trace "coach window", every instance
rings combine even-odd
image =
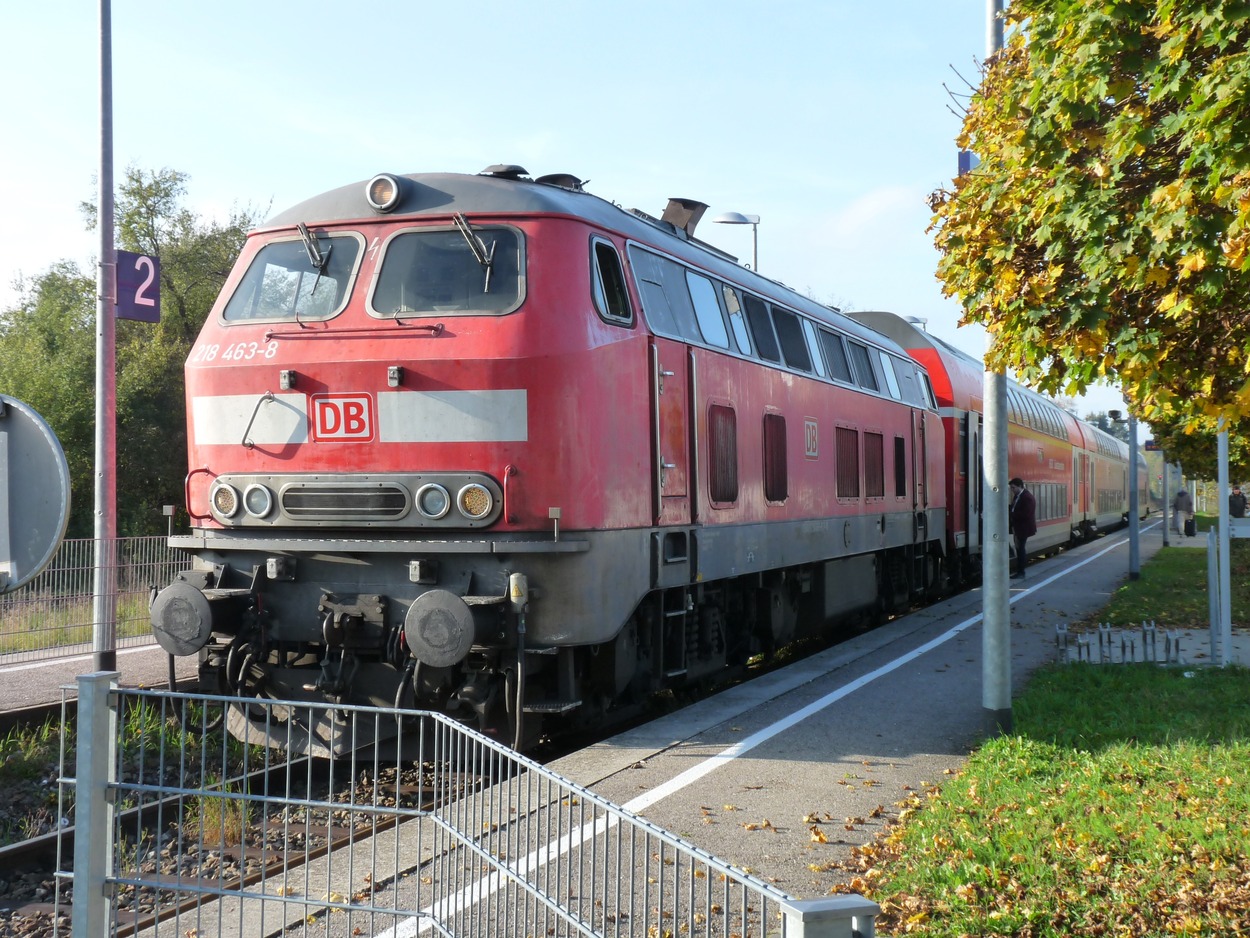
[[[792,312],[772,305],[773,321],[785,363],[790,368],[808,373],[812,371],[811,361],[798,316]]]
[[[785,417],[779,414],[766,413],[764,417],[764,492],[766,501],[775,503],[784,502],[788,495],[788,477]]]
[[[822,377],[827,377],[827,373],[816,335],[816,329],[810,320],[803,318],[801,322],[810,359],[817,373]]]
[[[868,348],[864,345],[850,340],[849,345],[850,355],[857,381],[860,386],[873,391],[879,391],[880,387],[874,372]]]
[[[771,318],[765,303],[753,295],[747,294],[745,298],[745,307],[752,334],[759,356],[769,362],[780,363],[780,353]]]
[[[732,330],[738,346],[738,350],[745,355],[750,355],[752,347],[749,339],[747,326],[738,292],[733,287],[723,284],[722,291]]]
[[[443,316],[462,314],[503,314],[515,310],[522,301],[524,286],[521,236],[515,229],[472,224],[467,233],[457,229],[424,229],[398,232],[385,244],[381,263],[370,292],[368,307],[373,315],[395,318],[411,313]],[[480,259],[484,245],[486,260]]]
[[[633,318],[621,263],[615,246],[610,243],[596,239],[593,243],[593,268],[592,277],[595,303],[600,316],[606,320],[621,324],[631,324]]]
[[[879,357],[881,366],[881,371],[885,378],[887,386],[892,397],[896,400],[902,400],[902,396],[890,357],[885,351],[877,350]]]
[[[696,318],[704,340],[709,344],[721,348],[729,348],[729,340],[714,286],[709,279],[690,270],[686,270],[686,282]]]
[[[355,272],[362,242],[358,235],[340,235],[328,236],[312,232],[309,241],[320,251],[321,267],[315,266],[310,249],[301,238],[272,241],[264,245],[253,259],[223,311],[225,321],[329,319],[345,306],[349,285]]]
[[[819,335],[831,376],[837,380],[850,384],[854,384],[842,337],[821,327]]]

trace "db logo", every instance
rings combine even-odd
[[[313,437],[316,441],[339,440],[370,440],[373,436],[372,402],[368,395],[317,395],[312,398],[313,412]]]

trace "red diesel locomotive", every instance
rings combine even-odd
[[[191,533],[171,540],[192,554],[192,565],[152,601],[154,634],[170,655],[199,654],[204,689],[241,695],[442,710],[520,747],[536,740],[545,719],[585,726],[640,703],[655,691],[699,681],[841,620],[878,617],[945,586],[947,567],[968,573],[976,555],[976,451],[958,446],[952,372],[980,367],[943,348],[944,373],[917,351],[753,272],[692,236],[705,205],[673,199],[661,219],[600,200],[568,174],[530,179],[519,166],[494,166],[479,174],[383,175],[309,199],[251,233],[186,365]],[[274,729],[252,722],[241,706],[230,727],[239,736],[310,751],[348,746],[327,726]]]

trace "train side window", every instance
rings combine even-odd
[[[643,311],[653,330],[670,337],[695,342],[703,342],[684,275],[687,268],[631,245],[629,255],[644,306]]]
[[[926,406],[925,398],[917,379],[918,372],[912,363],[893,357],[891,361],[896,378],[902,391],[903,400],[921,407]]]
[[[842,338],[840,335],[821,328],[819,334],[831,376],[837,380],[850,384],[854,383]]]
[[[713,504],[728,505],[738,501],[738,451],[736,431],[736,413],[731,407],[720,404],[710,404],[708,414],[708,429],[710,456],[709,471],[709,495]]]
[[[606,320],[622,324],[632,324],[633,318],[621,262],[615,246],[610,243],[596,239],[593,243],[593,256],[594,268],[592,276],[595,303],[600,316]]]
[[[931,380],[928,374],[924,372],[920,373],[929,403],[930,408],[936,411],[938,407],[935,393],[932,386]]]
[[[319,270],[311,263],[305,243],[299,238],[275,241],[265,244],[256,255],[226,305],[222,314],[225,321],[327,319],[337,314],[346,303],[348,288],[355,272],[362,242],[357,235],[326,236],[313,232],[324,258],[324,266]]]
[[[859,446],[858,431],[852,428],[838,427],[836,431],[837,466],[836,493],[838,498],[859,498]]]
[[[766,502],[784,502],[788,495],[788,477],[785,417],[779,414],[767,413],[764,417],[764,491]]]
[[[722,289],[726,310],[729,316],[730,324],[740,352],[750,356],[752,347],[749,339],[747,325],[745,321],[742,305],[737,291],[732,287],[726,284]]]
[[[888,389],[892,397],[897,400],[902,400],[902,394],[891,361],[891,357],[884,350],[877,350],[880,361],[882,374],[884,375]]]
[[[776,306],[772,306],[773,321],[785,363],[789,368],[809,373],[813,370],[798,315]]]
[[[864,493],[867,498],[882,498],[885,494],[884,450],[884,439],[883,434],[865,431],[864,436]]]
[[[729,348],[729,338],[713,284],[709,279],[690,270],[686,270],[686,282],[696,318],[704,340],[709,344],[721,348]]]
[[[865,345],[852,341],[848,341],[850,356],[857,382],[860,386],[873,391],[879,391],[880,389],[872,364],[868,349]]]
[[[906,450],[906,439],[897,435],[894,439],[894,461],[895,495],[900,498],[907,496],[907,473]]]
[[[827,377],[827,372],[817,339],[815,327],[810,320],[803,318],[801,321],[810,359],[818,375],[822,377]]]
[[[780,353],[771,318],[765,303],[753,295],[747,294],[745,298],[745,306],[748,320],[756,348],[761,358],[776,363],[780,362]]]

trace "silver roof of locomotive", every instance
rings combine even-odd
[[[697,213],[686,229],[636,209],[628,210],[584,190],[579,179],[565,173],[531,178],[518,166],[495,166],[479,174],[443,173],[387,174],[401,181],[402,194],[394,209],[384,213],[373,209],[366,197],[369,179],[330,190],[273,215],[260,228],[265,229],[293,226],[301,222],[308,225],[427,216],[496,215],[565,214],[666,251],[753,292],[830,323],[843,332],[907,357],[906,351],[894,339],[848,317],[837,310],[795,292],[786,285],[742,266],[733,255],[692,237]]]

